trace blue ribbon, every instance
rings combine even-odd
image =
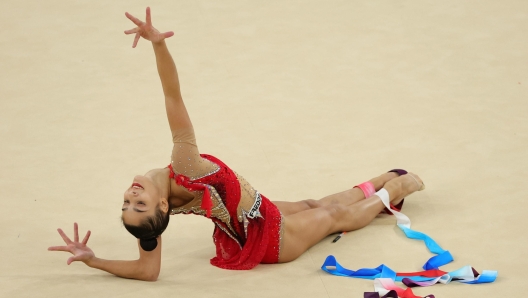
[[[383,264],[375,268],[363,268],[356,271],[345,268],[338,263],[336,259],[333,255],[329,255],[324,262],[321,269],[326,272],[333,275],[340,276],[373,280],[377,278],[388,278],[392,279],[396,281],[402,281],[403,278],[408,278],[414,281],[426,281],[433,280],[434,278],[418,276],[396,276],[396,272],[391,269],[387,266]]]
[[[396,272],[383,264],[375,268],[363,268],[355,271],[345,268],[339,264],[334,256],[330,255],[326,259],[321,268],[324,271],[332,275],[366,279],[387,278],[397,281],[401,281],[405,278],[415,281],[430,281],[436,278],[417,276],[396,276]],[[429,236],[421,232],[413,230],[402,225],[397,225],[409,239],[422,240],[430,252],[437,255],[432,257],[422,266],[424,270],[436,269],[453,261],[453,257],[449,251],[445,250],[439,245]],[[468,284],[472,284],[489,283],[495,281],[498,275],[498,271],[484,270],[475,280],[459,279],[467,276],[467,267],[462,268],[448,273],[449,277],[442,277],[443,281],[447,283],[454,279],[457,281]]]

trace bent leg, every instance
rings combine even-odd
[[[333,204],[317,208],[299,212],[285,217],[284,224],[284,235],[279,260],[280,263],[287,262],[294,260],[311,247],[330,234],[343,231],[353,231],[364,227],[370,223],[385,207],[377,195],[365,200],[363,200],[351,205]],[[398,201],[403,197],[416,191],[420,188],[410,176],[404,175],[387,183],[384,187],[388,192],[391,202]]]
[[[318,208],[299,212],[285,217],[284,224],[285,224],[283,241],[280,254],[279,262],[288,262],[296,259],[307,250],[327,236],[336,232],[357,230],[367,225],[384,209],[384,205],[376,195],[367,200],[363,200],[352,205],[348,206],[337,204],[333,204]]]
[[[365,199],[363,192],[358,188],[353,188],[348,190],[327,196],[319,200],[304,200],[295,202],[279,201],[272,201],[278,208],[282,214],[286,216],[300,212],[312,209],[328,206],[332,204],[351,205]],[[390,173],[385,173],[377,177],[368,180],[373,183],[376,191],[382,188],[384,184],[398,176],[398,174],[392,172]]]

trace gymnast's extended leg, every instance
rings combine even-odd
[[[350,231],[362,228],[369,224],[384,208],[384,203],[375,195],[365,200],[361,200],[351,205],[336,204],[332,204],[295,213],[285,217],[284,224],[284,236],[279,259],[279,262],[288,262],[294,260],[314,245],[330,234],[342,231]],[[391,180],[382,187],[388,191],[391,202],[398,202],[402,198],[420,189],[422,182],[420,178],[413,174],[401,176]]]
[[[330,195],[318,200],[308,199],[295,202],[279,201],[272,201],[277,206],[284,216],[286,216],[311,209],[313,209],[327,206],[331,204],[351,205],[366,198],[362,190],[358,188],[353,188],[342,192]],[[376,191],[382,188],[390,180],[398,177],[398,173],[390,172],[368,180],[375,186]]]

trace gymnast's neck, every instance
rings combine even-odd
[[[167,168],[160,169],[154,169],[148,172],[147,172],[145,176],[149,176],[157,187],[160,194],[161,198],[167,198],[169,205],[169,210],[183,206],[187,204],[193,200],[195,196],[183,186],[176,184],[175,180],[170,178],[170,170]]]

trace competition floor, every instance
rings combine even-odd
[[[415,229],[428,233],[455,256],[455,262],[443,267],[449,271],[465,265],[500,271],[494,284],[470,285],[455,283],[414,290],[421,295],[432,293],[439,297],[505,297],[526,292],[527,209],[528,85],[528,2],[524,1],[230,1],[7,1],[0,2],[0,241],[0,296],[7,297],[362,297],[364,291],[374,290],[372,281],[330,276],[319,269],[328,254],[333,254],[347,268],[375,267],[383,263],[398,271],[416,271],[431,255],[422,244],[405,238],[390,216],[380,216],[368,227],[349,234],[333,245],[330,236],[291,264],[261,265],[250,271],[224,271],[208,264],[215,250],[211,238],[212,223],[197,216],[175,216],[164,235],[162,271],[157,283],[121,279],[78,263],[66,266],[67,253],[48,252],[46,247],[63,243],[55,228],[62,227],[71,235],[76,220],[82,232],[93,231],[89,244],[99,258],[136,259],[138,246],[120,223],[121,196],[135,175],[168,164],[172,145],[151,46],[143,40],[132,50],[132,38],[122,32],[135,26],[124,16],[125,10],[143,19],[145,6],[151,5],[154,25],[162,31],[174,30],[175,36],[167,41],[179,69],[183,95],[195,127],[201,151],[220,157],[270,199],[278,200],[316,199],[342,190],[399,166],[421,175],[428,188],[407,198],[404,208]]]

